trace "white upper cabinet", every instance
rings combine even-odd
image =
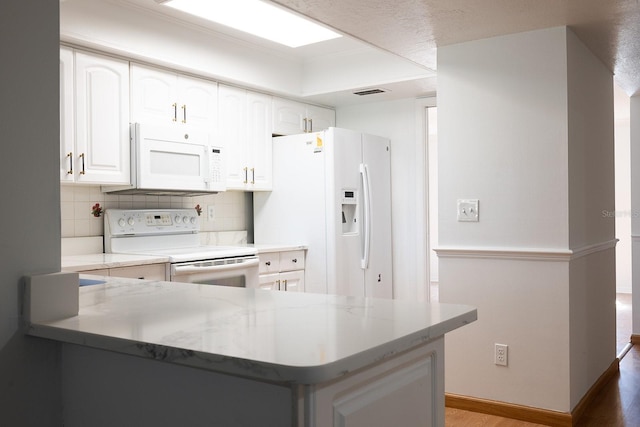
[[[60,174],[62,182],[68,182],[94,184],[128,184],[130,180],[129,103],[129,62],[105,56],[81,52],[66,48],[61,48],[61,98],[61,149]]]
[[[74,126],[75,120],[74,105],[74,54],[72,49],[62,47],[60,51],[60,180],[63,182],[73,182],[75,178],[72,165],[75,159],[75,131]]]
[[[290,135],[302,133],[320,131],[335,126],[335,111],[328,108],[319,107],[298,102],[279,98],[273,98],[273,133],[277,135]]]
[[[251,191],[270,190],[272,186],[272,132],[271,128],[272,108],[272,101],[270,96],[229,86],[219,85],[218,102],[218,136],[219,144],[223,146],[226,160],[226,167],[227,189]]]
[[[167,126],[171,124],[180,125],[191,128],[198,128],[204,130],[213,135],[215,131],[217,109],[217,83],[132,63],[131,68],[131,116],[132,122]]]

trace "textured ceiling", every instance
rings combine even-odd
[[[436,47],[478,39],[556,26],[567,26],[614,72],[617,84],[629,95],[640,94],[640,0],[272,0],[274,2],[317,20],[344,33],[422,65],[431,69],[436,69]]]

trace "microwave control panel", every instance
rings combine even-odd
[[[210,177],[211,181],[209,185],[210,187],[209,189],[213,191],[222,191],[226,190],[225,173],[224,169],[223,150],[221,147],[211,147],[210,156]]]

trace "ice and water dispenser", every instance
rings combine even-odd
[[[358,213],[357,191],[350,189],[342,189],[342,202],[341,206],[342,210],[342,234],[354,234],[358,233],[357,217]]]

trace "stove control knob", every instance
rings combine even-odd
[[[180,216],[176,215],[175,220],[176,223],[181,223],[182,219]]]
[[[127,222],[128,222],[129,225],[132,226],[135,224],[134,218],[133,217],[129,217]]]
[[[118,225],[121,227],[124,227],[126,223],[124,219],[122,218],[121,217],[118,221]]]
[[[196,217],[191,217],[191,224],[196,224]]]
[[[182,219],[183,223],[185,224],[189,224],[189,218],[186,216],[185,215]]]

